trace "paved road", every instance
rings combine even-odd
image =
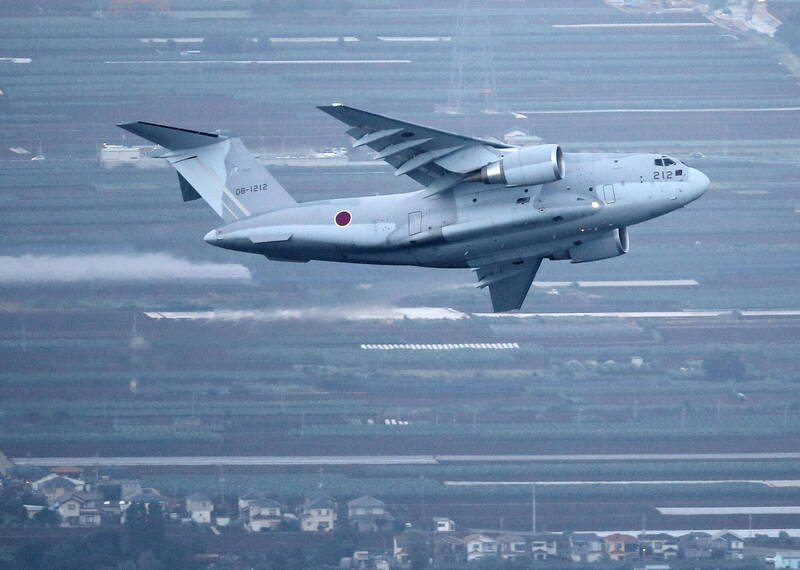
[[[377,456],[194,456],[160,457],[31,457],[13,459],[19,465],[42,466],[52,467],[57,466],[219,466],[293,466],[316,465],[387,465],[410,464],[439,464],[449,462],[487,463],[504,462],[561,462],[616,461],[735,460],[763,460],[800,459],[800,452],[777,452],[773,453],[667,454],[626,454],[558,455],[554,454],[536,455],[403,455]]]

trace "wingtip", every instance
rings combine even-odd
[[[317,106],[318,109],[323,111],[325,112],[329,112],[334,109],[342,107],[346,107],[344,104],[340,103],[330,103],[332,104],[325,105],[321,105]]]
[[[139,121],[133,121],[129,122],[120,123],[116,124],[116,126],[122,129],[127,130],[131,130],[131,126],[132,127],[139,124]]]

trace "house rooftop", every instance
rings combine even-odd
[[[205,501],[210,502],[210,498],[204,494],[197,492],[194,493],[192,493],[186,497],[187,502],[188,501],[198,501],[196,502]]]
[[[348,508],[361,507],[385,507],[385,503],[382,501],[373,497],[366,495],[357,498],[352,500],[347,503]]]
[[[641,540],[674,540],[677,538],[674,536],[663,532],[661,533],[642,533],[637,537]]]

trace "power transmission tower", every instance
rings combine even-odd
[[[486,0],[459,0],[456,29],[452,41],[453,47],[450,85],[447,104],[443,111],[452,114],[463,114],[479,112],[494,113],[498,111],[496,80],[492,41],[492,34],[487,13]]]

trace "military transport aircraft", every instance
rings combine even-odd
[[[218,247],[263,255],[270,260],[300,262],[312,260],[471,269],[477,273],[477,287],[488,287],[494,311],[519,310],[543,259],[588,262],[615,257],[628,252],[628,227],[683,207],[704,194],[710,180],[701,172],[669,156],[649,154],[565,153],[557,144],[517,147],[494,140],[461,135],[407,122],[337,104],[318,108],[348,125],[354,147],[367,146],[395,169],[395,175],[407,175],[423,187],[416,192],[297,203],[236,136],[195,131],[143,122],[126,123],[118,126],[166,148],[165,158],[176,168],[184,201],[203,198],[226,224],[207,233],[205,241]]]

